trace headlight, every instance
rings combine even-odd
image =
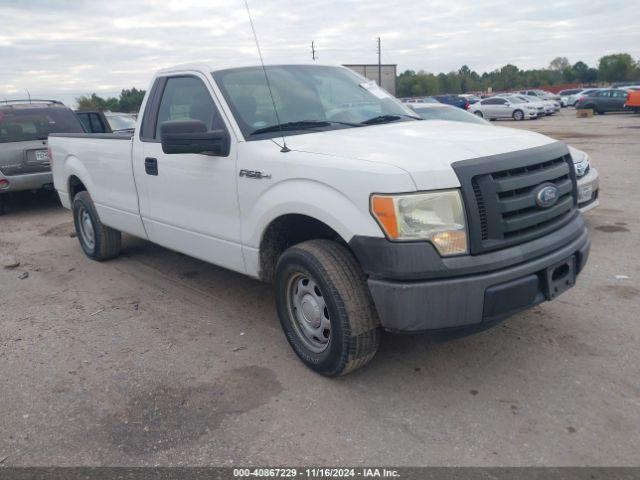
[[[583,176],[588,172],[590,165],[590,160],[589,155],[585,154],[581,161],[577,163],[574,163],[574,167],[576,172],[576,176],[579,178]]]
[[[583,176],[589,171],[590,165],[590,159],[589,155],[585,152],[574,148],[569,146],[569,149],[573,162],[575,172],[578,179]]]
[[[407,241],[426,240],[432,242],[442,256],[448,255],[463,254],[468,252],[468,246],[464,210],[461,196],[459,190],[444,190],[425,193],[398,195],[372,195],[371,200],[371,211],[389,240],[396,241]]]

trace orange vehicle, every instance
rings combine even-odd
[[[637,113],[640,112],[640,90],[629,90],[628,93],[626,103],[626,107],[632,110]]]

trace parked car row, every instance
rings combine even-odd
[[[438,103],[450,105],[466,110],[470,109],[470,106],[481,100],[481,97],[473,94],[442,94],[440,95],[422,97],[402,98],[401,101],[408,104]]]
[[[413,104],[434,103],[438,102],[459,107],[490,119],[507,118],[512,118],[516,120],[533,119],[540,117],[532,114],[534,109],[522,106],[509,109],[505,107],[506,103],[501,101],[496,101],[495,97],[508,97],[511,104],[530,103],[538,103],[542,105],[545,115],[551,115],[562,108],[571,106],[580,109],[593,109],[595,113],[602,114],[609,112],[625,111],[632,110],[636,112],[640,111],[640,102],[639,98],[640,85],[625,85],[625,86],[606,88],[578,88],[562,90],[556,95],[540,89],[533,89],[499,93],[486,98],[482,98],[472,94],[461,94],[457,95],[447,94],[428,97],[406,98],[402,99],[403,103]],[[503,106],[499,109],[496,105]]]
[[[575,109],[590,109],[599,114],[604,114],[608,112],[618,112],[627,111],[630,109],[627,105],[627,101],[629,97],[629,92],[625,89],[599,89],[588,94],[582,94],[575,105]]]
[[[590,88],[570,89],[559,92],[563,106],[572,106],[578,109],[592,109],[594,113],[601,114],[609,112],[622,112],[631,110],[636,112],[640,112],[640,94],[636,93],[640,90],[640,85],[627,85],[623,86],[604,88]]]
[[[596,169],[591,166],[590,159],[587,153],[576,148],[569,146],[569,150],[571,155],[577,180],[578,188],[578,207],[583,213],[592,209],[599,205],[598,197],[599,183],[599,175]],[[410,103],[409,106],[424,120],[432,120],[451,121],[480,124],[482,125],[491,126],[492,124],[481,117],[454,107],[436,103]],[[506,100],[510,97],[493,97],[497,100]]]

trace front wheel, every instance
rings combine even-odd
[[[74,222],[78,239],[83,250],[86,255],[93,260],[102,261],[118,256],[121,250],[121,232],[102,224],[99,218],[91,197],[87,191],[81,191],[74,197],[73,206],[73,212]]]
[[[524,114],[521,110],[517,110],[513,112],[513,119],[517,121],[520,121],[524,119]]]
[[[276,299],[278,315],[287,339],[295,352],[305,365],[320,374],[331,377],[343,375],[363,366],[371,360],[377,351],[380,339],[379,320],[366,282],[366,278],[354,256],[347,248],[336,242],[328,240],[311,240],[294,246],[285,251],[279,259],[275,275]]]

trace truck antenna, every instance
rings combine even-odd
[[[244,0],[245,5],[249,19],[254,38],[257,48],[261,64],[264,74],[266,83],[272,103],[282,139],[283,143],[282,147],[281,152],[286,153],[291,150],[287,147],[285,137],[284,137],[280,120],[275,101],[270,84],[269,79],[266,68],[264,63],[262,54],[258,39],[253,22],[248,2],[248,0]]]

